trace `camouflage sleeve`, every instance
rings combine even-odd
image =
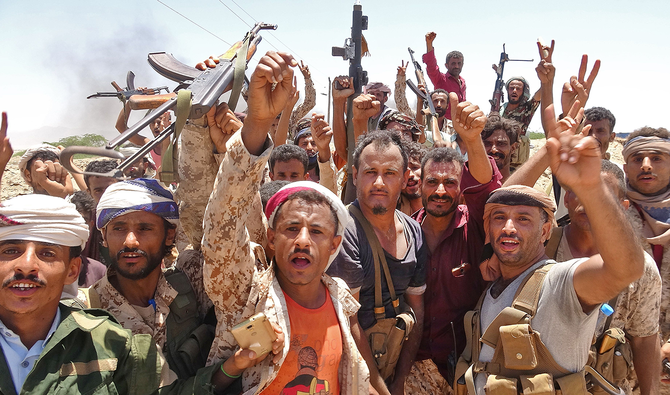
[[[319,161],[318,163],[320,175],[319,184],[327,188],[332,192],[337,195],[338,194],[337,187],[337,170],[335,166],[331,155],[328,162],[323,163]]]
[[[237,132],[228,142],[227,151],[219,169],[212,193],[204,215],[204,233],[202,247],[204,258],[203,275],[205,289],[209,297],[218,310],[232,314],[242,311],[247,302],[255,270],[255,257],[251,250],[249,236],[245,225],[248,220],[254,199],[258,191],[263,170],[272,149],[272,141],[267,138],[264,152],[259,156],[250,155],[242,141],[241,133]]]
[[[406,94],[406,76],[398,73],[395,85],[394,98],[396,105],[397,110],[415,119],[416,113],[412,110],[407,101]]]
[[[305,79],[305,96],[303,102],[295,108],[291,115],[289,122],[289,136],[293,136],[293,129],[299,120],[309,113],[310,110],[315,107],[316,101],[316,93],[313,82],[310,76]]]
[[[202,223],[204,213],[216,175],[217,167],[213,152],[214,147],[209,134],[209,130],[205,125],[205,117],[196,120],[190,121],[184,127],[180,137],[181,141],[178,169],[180,181],[176,193],[176,198],[179,204],[180,223],[194,249],[199,249],[203,234]]]
[[[176,268],[183,272],[188,278],[193,288],[197,300],[200,317],[204,317],[207,313],[212,304],[204,288],[203,277],[202,273],[203,267],[203,256],[201,250],[187,249],[179,253],[179,255],[176,263]]]
[[[659,332],[659,321],[661,297],[661,278],[653,258],[649,254],[645,253],[645,267],[644,272],[641,278],[629,286],[625,291],[620,294],[615,307],[615,316],[612,321],[612,325],[625,329],[626,333],[631,336],[638,337],[645,337],[654,335]]]
[[[268,229],[267,220],[263,212],[263,208],[260,193],[256,193],[252,203],[252,206],[248,221],[246,223],[249,235],[251,241],[260,245],[265,249],[267,246],[267,227]]]

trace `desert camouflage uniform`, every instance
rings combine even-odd
[[[511,155],[511,165],[514,167],[518,166],[524,163],[528,160],[530,152],[530,140],[528,136],[526,136],[526,131],[532,119],[535,112],[539,106],[540,102],[536,101],[532,98],[525,101],[513,110],[507,111],[507,103],[504,104],[501,113],[502,117],[521,122],[522,132],[519,138],[519,144],[517,149]]]
[[[428,359],[427,360],[415,361],[408,376],[405,381],[405,393],[415,395],[453,395],[454,393],[451,387],[440,373],[437,367],[432,360]]]
[[[188,236],[194,250],[199,250],[203,234],[202,226],[205,209],[211,193],[219,166],[225,154],[214,154],[215,150],[204,116],[202,118],[188,121],[181,133],[181,144],[179,156],[179,173],[180,181],[175,197],[179,204],[180,220],[181,225]],[[267,222],[263,214],[262,205],[260,194],[257,193],[254,201],[253,212],[246,224],[250,234],[251,240],[263,246],[267,246]]]
[[[295,136],[295,128],[298,123],[304,116],[308,114],[311,109],[315,107],[316,101],[316,93],[313,82],[310,75],[310,77],[304,77],[305,87],[305,97],[302,103],[295,108],[292,112],[289,121],[289,132],[290,136],[288,136],[289,140],[293,140]]]
[[[670,249],[666,246],[663,251],[662,263],[660,269],[660,276],[662,283],[659,320],[661,339],[661,344],[664,344],[670,337]],[[633,218],[633,224],[639,228],[643,228],[644,224],[643,220],[635,207],[632,205],[628,210],[629,218]],[[660,387],[660,394],[665,395],[670,395],[670,384],[661,382]],[[650,244],[644,240],[642,243],[645,250],[648,254],[653,254]]]
[[[100,308],[112,313],[114,316],[124,328],[131,330],[133,334],[146,334],[151,335],[156,343],[160,348],[164,347],[166,339],[166,325],[167,317],[170,311],[170,305],[177,295],[177,291],[169,284],[162,273],[159,278],[157,287],[154,299],[156,303],[155,312],[155,322],[145,322],[142,317],[124,296],[120,294],[116,288],[110,283],[109,279],[117,275],[113,268],[109,268],[106,275],[91,287],[98,294],[100,301]]]
[[[215,306],[217,321],[216,336],[209,357],[209,363],[230,357],[238,346],[229,330],[236,324],[258,312],[264,312],[269,319],[281,327],[286,338],[290,339],[289,317],[285,299],[274,274],[274,267],[267,263],[263,249],[250,241],[245,225],[253,198],[258,189],[263,169],[272,149],[272,142],[267,138],[264,152],[259,156],[254,156],[249,153],[242,142],[241,136],[238,132],[228,143],[228,150],[219,171],[205,215],[202,249],[205,257],[204,272],[205,289]],[[349,318],[357,312],[359,305],[341,280],[331,278],[324,274],[322,280],[330,292],[343,336],[343,352],[339,369],[339,379],[343,394],[358,394],[367,393],[369,386],[369,373],[365,362],[359,352],[351,334]],[[272,365],[269,358],[243,373],[243,393],[248,394],[259,393],[275,378],[290,348],[284,346],[282,358],[277,365]]]

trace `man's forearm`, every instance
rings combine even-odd
[[[658,394],[659,389],[659,379],[661,375],[661,362],[652,356],[660,355],[660,342],[658,334],[646,337],[631,337],[631,345],[633,353],[633,361],[640,388],[640,395]]]
[[[480,136],[476,136],[476,138],[467,140],[463,140],[467,149],[468,157],[468,169],[470,173],[479,183],[483,184],[487,183],[491,180],[493,172],[492,166]]]
[[[404,343],[395,371],[395,375],[392,390],[399,387],[404,388],[405,381],[410,372],[420,345],[423,333],[423,321],[424,317],[423,308],[415,309],[416,320],[417,320],[408,338]]]
[[[533,187],[537,181],[549,165],[549,159],[547,154],[546,147],[542,146],[534,155],[530,157],[528,161],[513,173],[504,184],[504,186],[513,185],[524,185]]]
[[[333,103],[333,141],[338,155],[346,161],[348,148],[347,143],[347,138],[346,123],[344,118],[345,114],[345,105],[346,101],[341,102],[335,101]]]
[[[540,99],[540,110],[542,125],[545,132],[545,137],[547,136],[547,132],[550,128],[550,125],[556,120],[548,120],[545,111],[547,107],[553,103],[553,79],[551,82],[542,85]]]

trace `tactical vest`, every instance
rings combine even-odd
[[[590,350],[587,365],[592,367],[606,379],[611,382],[617,384],[628,377],[632,370],[632,361],[633,357],[630,342],[626,340],[625,332],[619,328],[611,327],[612,315],[607,318],[603,332],[599,337],[594,336]],[[550,238],[545,248],[545,252],[548,257],[552,259],[556,259],[557,251],[564,231],[563,227],[553,228]],[[608,393],[603,388],[587,383],[590,392],[595,395]],[[607,303],[613,308],[617,307],[618,296]]]
[[[180,379],[185,379],[195,376],[197,370],[205,366],[208,354],[215,335],[216,322],[212,308],[203,320],[199,315],[197,299],[188,278],[183,272],[175,270],[168,270],[164,274],[169,284],[176,290],[178,294],[169,306],[170,310],[166,322],[166,341],[162,351],[171,370],[175,372]],[[100,308],[101,304],[98,293],[92,288],[81,288],[91,308]]]
[[[556,362],[541,339],[539,333],[532,329],[530,323],[537,310],[541,288],[546,275],[554,264],[547,264],[527,275],[518,289],[511,306],[503,309],[481,335],[480,313],[486,292],[481,297],[474,311],[468,312],[465,317],[467,345],[456,366],[456,381],[453,387],[458,395],[476,395],[474,379],[477,373],[488,373],[485,389],[487,394],[504,395],[531,394],[536,395],[543,394],[582,395],[587,393],[587,388],[585,374],[598,375],[597,381],[604,381],[603,385],[608,385],[602,377],[589,366],[576,373],[569,372]],[[482,362],[478,360],[482,343],[495,349],[491,362]],[[609,389],[616,393],[618,389],[609,384]]]

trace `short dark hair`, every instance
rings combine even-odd
[[[92,214],[95,215],[96,204],[93,198],[88,192],[84,191],[76,191],[71,197],[70,201],[75,205],[77,211],[88,221],[91,218],[87,218]]]
[[[450,60],[453,57],[462,59],[464,63],[464,58],[463,54],[459,51],[454,50],[454,51],[449,52],[446,57],[446,62],[447,64]]]
[[[113,170],[118,166],[118,161],[111,159],[100,159],[89,162],[85,169],[86,172],[92,172],[104,174]],[[89,181],[91,175],[84,175],[84,180],[87,188],[90,188]]]
[[[385,148],[393,145],[397,146],[401,154],[403,161],[403,173],[408,167],[408,155],[404,148],[402,138],[399,133],[393,131],[381,130],[376,130],[363,135],[359,140],[353,154],[353,164],[358,170],[362,152],[367,146],[373,144],[376,149]]]
[[[627,188],[624,173],[617,165],[612,162],[608,160],[603,159],[601,162],[601,173],[609,174],[616,180],[617,194],[618,199],[625,199],[627,191]]]
[[[293,159],[300,161],[303,165],[305,173],[308,172],[309,158],[305,150],[301,148],[296,145],[290,144],[284,144],[274,148],[270,156],[269,162],[269,166],[270,172],[273,172],[274,166],[276,162],[288,162]]]
[[[408,156],[408,159],[413,159],[420,163],[422,162],[422,160],[426,153],[426,149],[420,144],[414,141],[403,140],[404,149]]]
[[[481,134],[482,141],[488,138],[497,130],[502,129],[507,135],[510,141],[510,144],[517,143],[519,135],[521,131],[521,124],[517,121],[501,117],[496,111],[489,114],[486,124]]]
[[[635,130],[634,132],[630,133],[626,139],[624,144],[627,143],[634,138],[642,136],[647,137],[657,137],[665,139],[670,139],[670,132],[666,129],[662,127],[658,128],[653,128],[646,126]]]
[[[82,251],[82,250],[81,246],[70,246],[69,249],[69,259],[71,260],[80,256]]]
[[[28,161],[26,164],[26,170],[30,171],[32,163],[36,160],[46,161],[49,160],[53,162],[59,161],[59,155],[51,150],[37,150],[34,154]]]
[[[585,110],[584,115],[587,121],[596,122],[605,119],[609,121],[610,129],[610,133],[613,132],[616,120],[613,114],[608,110],[602,107],[593,107]]]
[[[266,207],[268,200],[283,187],[286,185],[291,183],[290,181],[282,180],[274,180],[276,181],[266,182],[261,186],[259,190],[261,198],[263,208],[264,212]]]
[[[449,92],[444,89],[439,88],[434,90],[430,93],[430,97],[432,100],[432,96],[435,94],[440,93],[445,94],[448,98],[449,96]]]
[[[462,166],[465,162],[464,158],[459,152],[452,148],[448,147],[441,147],[437,148],[433,148],[426,153],[422,160],[421,165],[421,179],[423,181],[425,172],[424,171],[426,163],[431,160],[436,163],[440,163],[457,162]]]
[[[337,213],[327,198],[322,194],[313,189],[304,189],[296,192],[288,196],[287,200],[282,203],[276,210],[274,221],[275,222],[279,216],[281,208],[288,202],[294,200],[301,200],[312,205],[326,205],[330,209],[332,218],[334,223],[334,233],[336,235],[339,224]],[[271,228],[275,229],[275,223],[269,224]]]

